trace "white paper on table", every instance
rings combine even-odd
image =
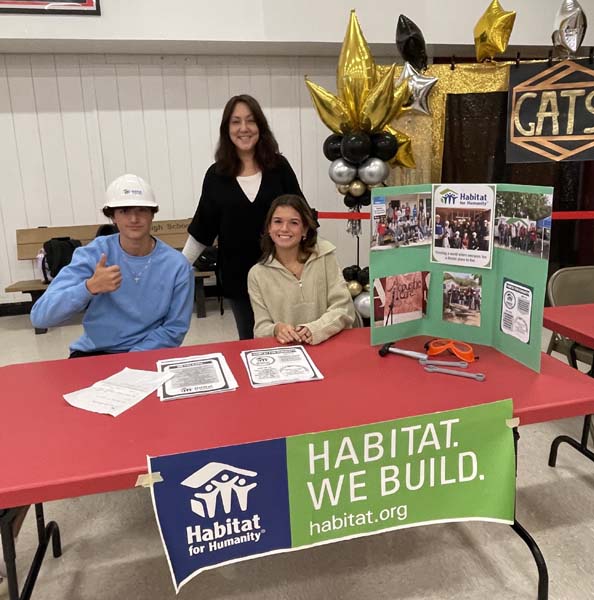
[[[109,378],[97,382],[90,387],[79,390],[63,395],[64,399],[72,406],[96,413],[117,416],[136,404],[154,391],[173,375],[126,368]]]
[[[158,361],[157,366],[159,371],[171,373],[173,377],[160,388],[158,394],[162,401],[176,399],[221,392],[232,391],[238,388],[237,382],[222,353],[214,353],[210,354],[186,357],[179,359],[169,359]]]
[[[283,384],[288,383],[323,379],[323,375],[316,366],[303,346],[296,345],[256,350],[241,351],[241,356],[247,370],[250,381],[253,387],[258,387]]]

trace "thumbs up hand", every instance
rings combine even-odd
[[[107,258],[105,254],[102,254],[100,259],[96,266],[93,276],[86,281],[86,286],[90,293],[94,295],[102,293],[107,293],[115,291],[121,286],[122,278],[120,268],[118,265],[107,266]]]

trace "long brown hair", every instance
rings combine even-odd
[[[215,154],[216,168],[217,173],[228,176],[235,177],[241,172],[242,162],[238,155],[237,150],[229,135],[229,125],[232,114],[237,104],[241,102],[247,105],[253,116],[259,131],[259,138],[255,148],[255,160],[261,170],[272,168],[278,164],[279,158],[279,146],[269,126],[266,118],[257,100],[246,94],[241,94],[232,97],[225,106],[220,126],[220,136]]]
[[[275,245],[268,232],[274,213],[278,207],[288,206],[297,211],[301,219],[304,226],[308,228],[304,238],[300,242],[299,262],[305,263],[311,254],[314,252],[317,241],[317,230],[318,224],[311,209],[303,197],[293,194],[285,194],[276,198],[272,203],[265,219],[264,230],[261,240],[261,247],[263,252],[260,262],[265,263],[271,256],[275,257]]]

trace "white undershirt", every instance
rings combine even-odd
[[[237,181],[244,193],[250,201],[250,202],[254,202],[259,190],[261,183],[262,177],[262,173],[261,171],[253,175],[245,176],[237,176]]]
[[[192,235],[188,235],[188,238],[184,247],[182,251],[183,254],[192,265],[202,253],[206,247],[205,245],[197,241]]]
[[[253,175],[247,176],[239,176],[236,178],[242,190],[250,202],[254,202],[260,188],[262,177],[261,171]],[[197,241],[193,236],[189,235],[182,252],[192,265],[202,253],[206,247],[205,245]]]

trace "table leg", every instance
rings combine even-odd
[[[44,292],[45,291],[31,291],[30,294],[32,298],[33,304],[39,299]],[[48,329],[46,328],[34,328],[35,333],[36,335],[43,334],[47,333]]]
[[[514,522],[511,526],[513,530],[526,544],[530,550],[536,563],[538,572],[538,581],[537,600],[548,600],[548,583],[549,585],[548,571],[544,557],[536,542],[524,527],[514,517]],[[517,466],[518,444],[520,436],[517,426],[513,429],[514,441],[514,447],[516,459],[516,477],[517,475]]]
[[[522,525],[516,520],[514,520],[514,524],[510,526],[526,544],[529,548],[533,556],[537,566],[539,578],[537,596],[537,600],[548,600],[548,572],[545,560],[538,546],[535,541]]]
[[[551,445],[548,463],[548,466],[555,467],[559,445],[564,442],[570,445],[587,458],[594,462],[594,453],[588,449],[588,436],[591,434],[594,440],[594,431],[592,421],[592,415],[585,415],[581,438],[579,442],[571,437],[564,435],[559,436],[554,439]],[[570,348],[570,361],[573,367],[577,369],[577,361],[575,349],[577,343],[573,343]],[[589,377],[594,377],[594,362],[588,373]]]
[[[19,594],[16,566],[15,540],[13,530],[13,522],[23,509],[23,507],[0,510],[0,533],[2,540],[3,552],[7,570],[7,579],[9,600],[30,600],[50,539],[54,558],[62,555],[60,534],[57,523],[53,521],[45,524],[42,504],[36,504],[35,509],[38,534],[38,546],[21,593]]]
[[[195,292],[196,310],[196,314],[197,318],[205,318],[206,316],[205,290],[204,285],[204,279],[201,277],[197,277],[195,281]]]
[[[549,466],[554,467],[556,466],[557,453],[559,445],[564,442],[568,444],[590,460],[594,462],[594,452],[588,449],[587,445],[591,427],[592,415],[585,415],[581,439],[582,440],[578,441],[571,437],[566,435],[561,435],[555,438],[552,442],[548,462]]]

